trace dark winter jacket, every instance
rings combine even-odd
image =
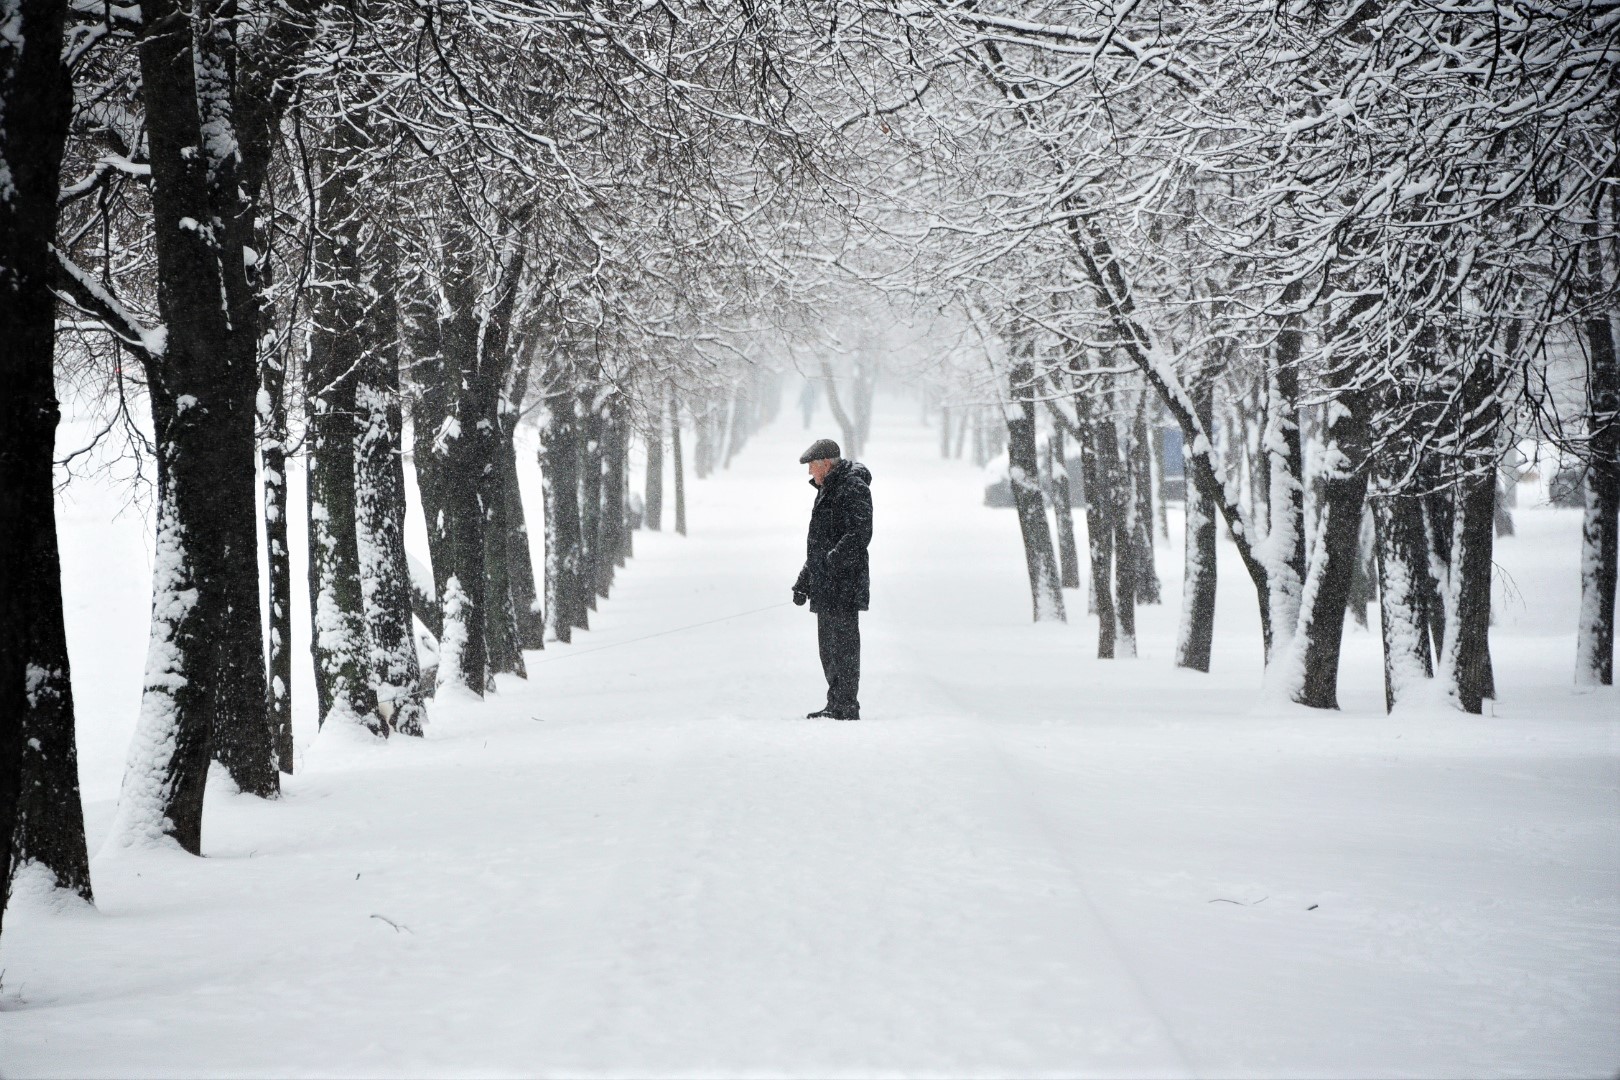
[[[874,529],[869,470],[859,463],[842,459],[831,469],[818,490],[808,530],[806,563],[794,586],[794,591],[808,595],[812,611],[837,610],[868,610],[870,587],[868,548]]]

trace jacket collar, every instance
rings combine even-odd
[[[828,486],[847,475],[853,465],[849,459],[840,459],[828,473],[821,484],[817,485],[813,478],[807,482],[820,493],[827,490]]]

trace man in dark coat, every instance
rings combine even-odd
[[[873,520],[869,470],[862,464],[842,459],[837,443],[827,438],[816,441],[800,458],[801,464],[808,464],[811,484],[818,489],[808,530],[806,562],[792,589],[795,604],[808,604],[818,618],[818,640],[822,664],[828,687],[826,707],[807,716],[859,720],[860,639],[858,613],[868,609],[870,586],[868,547],[872,536]]]

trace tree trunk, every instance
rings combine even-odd
[[[202,799],[210,757],[217,754],[242,790],[268,796],[278,789],[274,744],[264,708],[266,685],[260,623],[255,492],[256,317],[244,267],[252,210],[240,196],[230,110],[235,63],[229,18],[200,18],[167,0],[144,5],[139,57],[151,169],[158,308],[167,330],[161,350],[150,349],[145,357],[158,450],[159,498],[151,635],[143,700],[112,835],[125,846],[171,836],[185,851],[200,853]]]
[[[1121,444],[1118,421],[1112,415],[1099,426],[1099,433],[1105,435],[1099,441],[1102,452],[1112,452],[1114,481],[1110,493],[1112,505],[1109,515],[1114,530],[1113,545],[1114,555],[1113,608],[1115,619],[1115,656],[1121,658],[1133,658],[1137,656],[1135,618],[1136,599],[1139,593],[1138,574],[1142,562],[1135,550],[1141,524],[1138,518],[1138,505],[1130,478],[1129,437]]]
[[[291,774],[294,767],[291,688],[292,676],[292,619],[291,606],[292,584],[288,535],[286,362],[285,352],[278,350],[262,358],[260,409],[262,489],[268,612],[266,711],[280,772]]]
[[[446,502],[446,483],[443,458],[439,450],[440,434],[450,419],[450,380],[438,336],[436,306],[429,297],[417,295],[404,309],[404,339],[409,350],[414,395],[412,401],[412,462],[427,533],[429,564],[432,587],[431,618],[422,619],[438,639],[443,637],[443,601],[452,563]]]
[[[541,421],[539,463],[541,468],[545,514],[545,573],[546,605],[557,641],[570,643],[573,629],[588,627],[582,584],[579,477],[581,457],[576,397],[571,369],[560,358],[554,357],[547,367],[545,410]]]
[[[651,419],[646,436],[647,452],[644,509],[644,526],[651,531],[661,531],[663,510],[663,406],[660,400],[655,416]]]
[[[1335,403],[1324,439],[1324,456],[1330,463],[1323,471],[1312,562],[1303,593],[1300,621],[1293,646],[1301,655],[1298,683],[1291,691],[1293,701],[1316,708],[1338,708],[1336,689],[1345,615],[1356,565],[1367,480],[1363,466],[1366,458],[1367,434],[1365,414],[1349,395]]]
[[[1034,621],[1066,621],[1059,573],[1039,481],[1035,407],[1032,395],[1033,367],[1027,360],[1016,363],[1009,374],[1009,386],[1012,402],[1008,407],[1009,475],[1022,536],[1031,591]]]
[[[513,674],[526,677],[518,620],[533,606],[532,587],[530,596],[519,600],[520,573],[513,563],[514,534],[525,528],[517,484],[514,441],[518,407],[513,400],[514,387],[504,384],[496,403],[492,444],[493,457],[486,468],[487,501],[484,507],[484,562],[486,589],[484,632],[488,650],[488,663],[491,674]],[[514,504],[518,515],[513,518]]]
[[[1073,519],[1071,486],[1068,472],[1063,432],[1057,429],[1048,442],[1048,459],[1056,515],[1062,588],[1080,588],[1080,581],[1076,537]]]
[[[846,410],[839,395],[835,376],[830,363],[824,360],[821,367],[828,404],[840,429],[841,437],[843,441],[841,447],[843,457],[853,460],[859,457],[862,450],[859,424]],[[859,388],[855,392],[859,397]]]
[[[609,595],[617,567],[625,566],[627,559],[625,548],[628,530],[624,493],[625,489],[625,446],[623,436],[625,422],[617,402],[604,406],[604,426],[602,512],[603,558],[601,564],[601,596]]]
[[[357,422],[355,467],[356,533],[365,624],[371,647],[371,668],[380,714],[394,731],[420,737],[427,718],[424,686],[415,641],[411,571],[403,539],[406,508],[403,456],[403,419],[399,380],[399,316],[395,253],[381,229],[374,293],[368,300],[364,328],[369,347],[356,375]]]
[[[334,712],[343,721],[361,723],[374,734],[387,735],[387,725],[378,712],[376,694],[370,683],[371,642],[367,633],[358,548],[355,453],[357,355],[354,348],[350,304],[322,305],[320,323],[345,326],[343,335],[318,330],[313,334],[306,371],[310,398],[308,490],[310,608],[319,722],[323,725]]]
[[[1155,501],[1153,495],[1153,464],[1156,442],[1151,436],[1147,421],[1148,401],[1146,393],[1139,392],[1127,442],[1128,475],[1130,482],[1130,498],[1134,500],[1133,512],[1134,524],[1131,549],[1135,560],[1136,587],[1135,596],[1137,604],[1161,604],[1162,593],[1154,558],[1154,543]]]
[[[581,397],[583,411],[579,497],[580,501],[581,575],[583,593],[587,608],[596,611],[598,596],[605,596],[603,562],[611,568],[611,559],[603,557],[603,468],[605,428],[594,390]]]
[[[674,526],[677,533],[683,536],[687,535],[687,523],[685,489],[685,478],[682,453],[680,410],[672,387],[669,398],[670,426],[674,495]]]
[[[1427,608],[1428,546],[1424,534],[1420,499],[1391,492],[1395,479],[1396,465],[1380,460],[1377,493],[1371,501],[1375,524],[1386,708],[1390,712],[1410,691],[1433,676]]]
[[[1576,681],[1578,685],[1613,685],[1614,679],[1615,623],[1617,568],[1620,563],[1620,370],[1612,314],[1601,309],[1590,314],[1585,322],[1588,368],[1585,426],[1588,441],[1584,491],[1581,575],[1581,601],[1577,631]],[[1598,293],[1608,272],[1597,242],[1591,242],[1587,264]],[[1587,227],[1587,236],[1596,235],[1596,225]]]
[[[75,717],[63,617],[60,564],[54,513],[53,452],[59,413],[53,378],[55,300],[51,292],[59,178],[72,101],[69,77],[61,61],[65,4],[20,0],[8,6],[0,39],[0,203],[0,375],[0,714],[7,718],[0,725],[0,909],[8,899],[14,869],[29,861],[42,864],[58,887],[92,898],[76,757]]]
[[[1335,357],[1323,373],[1324,382],[1337,396],[1328,402],[1318,444],[1317,482],[1310,569],[1303,586],[1299,622],[1290,646],[1289,695],[1295,702],[1317,708],[1337,708],[1337,681],[1344,623],[1356,567],[1367,484],[1366,462],[1369,450],[1368,405],[1363,393],[1347,385],[1350,375],[1350,358]],[[1331,343],[1344,342],[1360,332],[1360,321],[1378,302],[1372,297],[1360,297],[1350,303],[1330,329]]]
[[[1185,539],[1183,601],[1176,651],[1176,665],[1203,672],[1210,671],[1216,598],[1217,570],[1217,534],[1214,505],[1205,493],[1189,482],[1185,498]],[[1212,380],[1206,377],[1195,380],[1189,388],[1195,410],[1206,431],[1214,431],[1214,389]]]
[[[1441,667],[1448,693],[1466,713],[1482,713],[1484,699],[1495,697],[1488,641],[1490,615],[1496,461],[1495,443],[1500,431],[1501,413],[1497,395],[1495,363],[1483,352],[1475,357],[1464,375],[1461,397],[1460,477],[1456,484],[1449,568],[1448,623]]]
[[[1368,609],[1376,599],[1376,578],[1375,533],[1370,506],[1364,511],[1359,533],[1357,554],[1350,589],[1349,610],[1357,625],[1363,629],[1368,629],[1370,624]]]
[[[1303,333],[1297,326],[1297,320],[1290,318],[1279,332],[1267,375],[1266,422],[1263,444],[1266,461],[1269,528],[1258,552],[1266,567],[1268,620],[1265,652],[1267,663],[1284,652],[1298,623],[1306,567],[1305,556],[1303,458],[1299,418],[1298,362],[1303,346]],[[1283,302],[1293,303],[1295,291],[1291,286]]]
[[[451,316],[440,324],[447,371],[458,381],[452,388],[451,421],[440,441],[450,571],[441,597],[444,625],[440,655],[439,686],[456,686],[480,698],[488,688],[489,670],[486,633],[486,501],[489,489],[486,466],[493,458],[494,433],[488,422],[492,416],[494,395],[485,372],[479,369],[478,325],[472,313],[474,290],[469,279],[457,281],[458,297],[452,301]]]
[[[1091,606],[1098,619],[1098,659],[1111,659],[1115,657],[1117,623],[1113,593],[1114,529],[1113,510],[1114,471],[1117,454],[1111,416],[1098,417],[1092,407],[1091,388],[1076,386],[1074,401],[1082,439],[1082,471],[1085,495],[1091,578]],[[1101,411],[1107,413],[1111,405],[1105,396]]]
[[[503,438],[499,466],[504,474],[503,485],[507,505],[506,516],[508,525],[507,554],[510,569],[512,598],[518,621],[518,637],[520,648],[527,650],[544,650],[544,611],[540,601],[533,568],[533,556],[526,514],[519,485],[515,439]]]
[[[363,227],[357,184],[362,152],[349,123],[338,126],[346,134],[322,162],[324,174],[316,187],[319,203],[314,246],[318,288],[305,375],[309,415],[308,515],[311,640],[320,724],[332,717],[361,724],[375,735],[387,736],[389,726],[380,713],[371,679],[372,643],[368,636],[359,556],[357,440],[362,427],[357,408],[359,369],[379,343],[371,336],[378,328],[369,318],[361,238]]]
[[[487,645],[489,671],[493,674],[514,674],[526,678],[518,625],[518,604],[515,597],[511,553],[514,524],[510,517],[513,499],[506,484],[511,474],[504,466],[510,444],[505,431],[495,433],[495,473],[490,482],[491,496],[485,510],[484,561],[486,580],[484,634]]]

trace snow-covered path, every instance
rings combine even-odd
[[[15,906],[0,952],[0,1075],[372,1074],[1602,1075],[1620,1063],[1620,697],[1568,690],[1574,547],[1568,514],[1529,511],[1498,559],[1537,603],[1497,628],[1498,715],[1382,717],[1375,634],[1349,634],[1344,714],[1324,715],[1261,701],[1253,600],[1225,562],[1215,674],[1200,677],[1169,666],[1175,604],[1144,612],[1141,660],[1098,663],[1083,594],[1070,593],[1070,626],[1032,626],[1013,514],[981,507],[978,474],[945,460],[908,403],[883,410],[869,455],[878,517],[860,724],[801,719],[822,697],[811,616],[786,604],[812,494],[795,459],[812,436],[791,420],[758,436],[722,475],[692,484],[691,537],[637,533],[638,554],[577,643],[530,654],[531,672],[483,704],[439,704],[429,739],[376,746],[342,732],[301,733],[302,768],[277,804],[211,792],[203,861],[172,855],[97,859],[98,913]],[[121,733],[91,717],[85,769],[93,843],[111,814],[108,741]],[[1175,552],[1161,553],[1167,595],[1179,587]]]

